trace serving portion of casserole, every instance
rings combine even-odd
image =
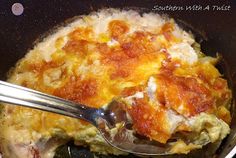
[[[79,17],[71,23],[61,28],[38,44],[21,59],[9,74],[8,82],[20,85],[93,107],[99,108],[104,107],[114,98],[118,97],[122,99],[133,123],[133,130],[138,134],[163,144],[170,143],[172,153],[187,153],[194,149],[198,149],[209,142],[213,143],[224,139],[230,131],[229,125],[231,121],[230,109],[231,92],[226,81],[215,66],[219,58],[215,58],[204,55],[201,51],[199,44],[195,42],[193,35],[180,28],[173,19],[153,13],[145,13],[141,15],[137,12],[132,10],[127,11],[112,9],[107,9]],[[47,112],[11,105],[3,105],[0,128],[1,149],[5,157],[49,158],[53,157],[55,148],[61,143],[73,139],[77,145],[89,146],[92,151],[104,154],[127,154],[108,145],[99,134],[96,128],[84,121]],[[56,138],[66,141],[50,141]]]

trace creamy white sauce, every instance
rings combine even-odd
[[[222,120],[217,118],[215,115],[203,113],[200,113],[200,114],[189,119],[188,118],[188,122],[193,131],[199,132],[203,130],[206,130],[208,135],[209,135],[210,140],[212,143],[222,139],[228,134],[229,134],[230,130],[229,125]]]
[[[156,80],[155,78],[151,76],[148,81],[147,89],[147,93],[150,99],[150,100],[154,102],[154,101],[158,103],[158,101],[155,96],[157,94],[155,94],[157,89],[157,85]]]
[[[123,99],[125,99],[125,102],[126,100],[129,105],[133,105],[134,101],[135,98],[140,99],[142,99],[144,97],[144,93],[142,92],[137,92],[133,95],[129,96]]]
[[[177,127],[181,124],[187,120],[182,116],[177,114],[177,113],[170,109],[170,110],[167,111],[168,122],[170,127],[170,132],[173,133]]]
[[[185,62],[189,64],[195,64],[193,63],[197,62],[198,58],[197,54],[193,48],[192,48],[190,44],[186,43],[177,43],[179,44],[175,44],[171,46],[171,47],[167,49],[168,53],[170,54],[172,59],[178,59],[182,62]]]
[[[119,45],[119,42],[114,39],[111,39],[111,40],[107,42],[107,44],[109,47],[113,47]]]

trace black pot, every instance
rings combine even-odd
[[[218,51],[223,57],[223,59],[219,65],[220,70],[228,80],[233,91],[233,98],[236,99],[236,89],[236,0],[176,0],[96,0],[27,0],[20,0],[16,1],[10,0],[2,0],[0,3],[0,79],[5,80],[8,71],[18,60],[24,56],[27,50],[31,49],[37,40],[54,27],[62,24],[65,20],[81,14],[88,14],[89,12],[98,10],[98,9],[111,7],[118,8],[132,8],[140,11],[141,12],[150,12],[150,11],[167,14],[174,18],[177,22],[188,30],[190,30],[196,35],[197,39],[202,45],[202,49],[206,54],[214,56]],[[229,153],[236,144],[236,114],[234,100],[232,103],[232,111],[233,116],[231,128],[231,133],[216,152],[218,157],[223,158]],[[14,15],[11,10],[12,6],[15,2],[23,4],[24,12],[18,16]],[[201,154],[195,154],[195,156],[186,156],[189,157],[208,157],[213,155],[206,154],[208,149],[207,147]],[[175,10],[173,6],[184,8]],[[80,152],[76,157],[81,157]],[[85,153],[91,156],[91,154],[83,151]],[[192,11],[188,6],[192,6]],[[178,158],[183,156],[174,156]],[[173,9],[167,9],[168,7]]]

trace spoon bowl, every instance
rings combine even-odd
[[[89,122],[97,128],[107,143],[116,148],[120,150],[138,155],[166,155],[170,154],[168,144],[164,145],[157,142],[148,140],[137,135],[132,129],[132,121],[126,111],[124,105],[120,99],[115,99],[110,102],[105,108],[96,109],[85,105],[79,104],[69,101],[53,96],[33,90],[2,81],[0,81],[0,101],[3,102],[16,105],[23,106],[36,109],[55,113],[75,118],[82,119]]]

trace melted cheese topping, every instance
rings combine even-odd
[[[226,80],[222,79],[220,74],[211,61],[207,59],[204,60],[192,46],[195,41],[191,35],[178,27],[174,20],[151,13],[141,15],[134,11],[122,11],[110,9],[91,14],[87,16],[83,16],[67,26],[59,30],[54,34],[35,46],[23,59],[19,61],[8,81],[14,83],[93,107],[99,108],[108,103],[115,97],[121,96],[128,102],[127,109],[133,121],[133,128],[139,134],[162,143],[167,143],[173,134],[177,132],[199,132],[206,128],[201,121],[201,128],[196,126],[191,119],[196,120],[203,112],[206,119],[212,122],[212,126],[216,126],[218,118],[222,124],[217,128],[217,135],[208,134],[212,142],[223,139],[229,132],[227,124],[222,122],[230,123],[231,117],[227,108],[231,95]],[[66,135],[72,137],[80,144],[90,145],[91,150],[105,154],[110,153],[119,155],[123,153],[107,145],[94,127],[83,121],[54,114],[21,107],[5,106],[5,115],[2,120],[1,133],[5,140],[5,150],[10,147],[18,155],[29,157],[33,155],[44,155],[37,144],[40,139],[45,138],[49,139],[54,135]],[[181,143],[173,145],[172,153],[187,153],[193,149],[201,147],[201,144],[186,144],[182,141],[178,141]],[[12,157],[13,153],[8,153],[8,156]],[[209,119],[208,115],[216,116]]]

